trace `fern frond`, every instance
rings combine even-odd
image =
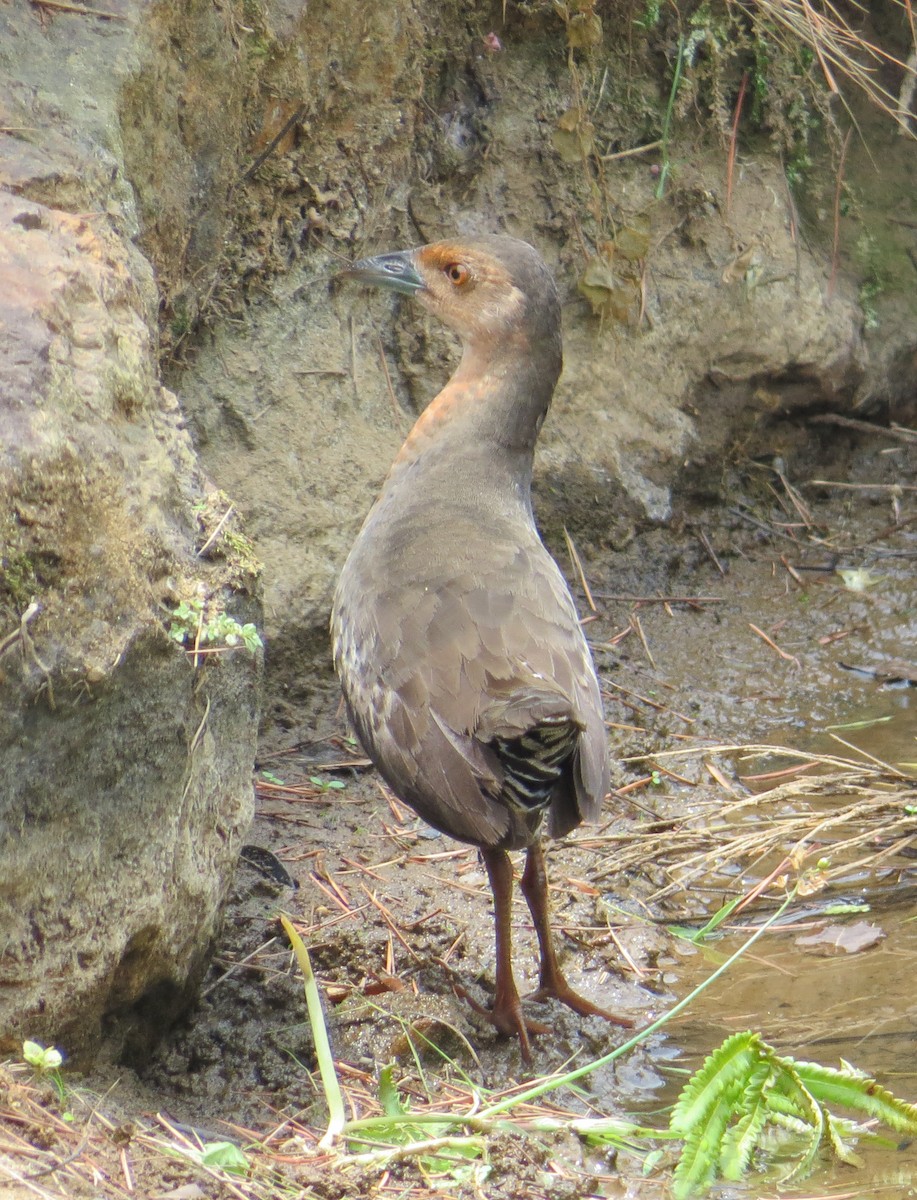
[[[917,1105],[907,1103],[891,1094],[868,1076],[845,1065],[845,1069],[839,1070],[808,1062],[794,1062],[794,1068],[799,1078],[811,1094],[823,1104],[837,1105],[872,1117],[899,1133],[917,1133]]]
[[[742,1091],[741,1080],[735,1080],[729,1085],[710,1090],[705,1097],[707,1101],[699,1111],[696,1123],[685,1136],[685,1142],[674,1173],[673,1192],[676,1200],[682,1200],[709,1187],[717,1177],[720,1169],[720,1154],[724,1134],[734,1114],[735,1106]]]
[[[740,1107],[743,1114],[736,1125],[725,1133],[720,1152],[720,1167],[723,1178],[734,1181],[740,1180],[748,1170],[752,1155],[759,1144],[762,1132],[769,1116],[766,1093],[773,1079],[773,1064],[768,1060],[764,1060],[755,1067],[741,1097]]]
[[[837,1159],[853,1167],[861,1168],[865,1165],[863,1160],[844,1139],[841,1135],[841,1123],[828,1112],[826,1127],[827,1138]]]
[[[670,1131],[687,1136],[706,1121],[708,1114],[719,1106],[719,1100],[727,1089],[739,1095],[762,1054],[763,1042],[758,1034],[747,1031],[732,1035],[707,1057],[702,1066],[691,1078],[683,1089],[670,1118]]]
[[[800,1117],[804,1123],[805,1150],[797,1162],[784,1178],[784,1182],[805,1177],[814,1168],[817,1157],[825,1138],[826,1112],[805,1086],[795,1069],[794,1060],[787,1058],[778,1058],[773,1050],[778,1065],[773,1088],[768,1097],[769,1101],[775,1105],[785,1104],[791,1112],[782,1114]]]

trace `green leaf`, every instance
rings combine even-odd
[[[247,623],[241,627],[242,638],[246,648],[249,652],[253,653],[258,649],[263,649],[264,644],[259,634],[255,625],[251,623]]]
[[[395,1117],[403,1116],[409,1111],[402,1101],[393,1079],[393,1065],[388,1065],[380,1070],[378,1096],[384,1116]]]
[[[23,1058],[30,1065],[41,1071],[48,1071],[55,1070],[63,1064],[63,1056],[60,1051],[53,1047],[45,1047],[36,1041],[26,1040],[23,1043]]]
[[[673,1132],[687,1134],[715,1108],[723,1091],[738,1084],[740,1092],[762,1053],[763,1043],[758,1034],[747,1031],[732,1035],[706,1059],[702,1066],[683,1088],[670,1119],[670,1128]]]
[[[795,1117],[802,1122],[800,1130],[806,1141],[805,1150],[783,1181],[802,1178],[811,1172],[825,1136],[826,1113],[822,1106],[817,1102],[799,1078],[792,1059],[778,1057],[774,1054],[775,1061],[779,1063],[780,1069],[774,1080],[774,1087],[768,1094],[768,1105],[786,1104],[790,1111],[787,1115]]]
[[[721,1147],[724,1134],[732,1117],[735,1104],[741,1092],[741,1084],[735,1081],[731,1084],[710,1094],[711,1103],[706,1105],[697,1122],[686,1136],[684,1146],[674,1173],[673,1192],[677,1200],[681,1200],[707,1188],[716,1178],[719,1172]]]
[[[743,1114],[736,1125],[725,1134],[720,1154],[720,1170],[725,1179],[736,1181],[741,1179],[746,1173],[768,1118],[768,1110],[765,1092],[773,1080],[774,1066],[770,1060],[762,1060],[753,1070],[741,1098],[741,1110]]]
[[[841,1136],[841,1123],[829,1113],[827,1117],[827,1123],[826,1132],[834,1154],[837,1159],[850,1166],[861,1168],[865,1165],[863,1160]]]
[[[200,1162],[206,1166],[221,1169],[232,1174],[246,1174],[249,1167],[249,1161],[243,1152],[233,1142],[221,1141],[204,1144],[200,1157]]]

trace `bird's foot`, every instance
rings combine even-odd
[[[527,1063],[532,1062],[530,1036],[551,1033],[551,1027],[542,1022],[527,1018],[524,1014],[518,997],[499,1005],[495,1003],[492,1009],[478,1003],[461,985],[453,984],[454,990],[457,995],[468,1003],[473,1010],[494,1025],[499,1032],[509,1037],[518,1036],[522,1058]]]
[[[632,1020],[610,1012],[600,1007],[578,993],[569,985],[564,977],[559,975],[548,982],[542,981],[541,986],[528,999],[536,1000],[555,999],[579,1014],[585,1016],[597,1016],[607,1021],[625,1028],[632,1028],[634,1024]]]

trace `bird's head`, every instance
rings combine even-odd
[[[460,336],[467,349],[478,349],[511,344],[525,348],[537,347],[546,340],[559,340],[559,304],[553,279],[539,253],[527,243],[510,237],[489,235],[466,239],[446,240],[403,251],[379,255],[356,262],[341,274],[346,278],[414,296]]]

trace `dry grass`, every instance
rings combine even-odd
[[[842,83],[847,82],[863,93],[896,123],[903,133],[912,133],[908,111],[902,99],[907,93],[908,80],[914,75],[913,57],[905,63],[861,33],[842,11],[831,2],[814,3],[810,0],[745,0],[739,7],[750,13],[753,21],[771,27],[791,50],[801,44],[809,47],[816,57],[829,92],[843,100]],[[903,76],[901,95],[896,97],[882,82],[883,73]],[[904,0],[897,5],[907,17],[915,47],[917,43],[911,0]],[[852,9],[866,16],[868,8],[856,4]]]
[[[679,818],[650,821],[642,827],[582,841],[583,845],[602,849],[612,858],[609,867],[595,872],[597,882],[623,872],[655,870],[665,880],[645,901],[650,905],[677,897],[681,908],[699,893],[695,886],[702,881],[720,894],[736,894],[736,877],[764,879],[780,861],[796,872],[815,853],[829,864],[819,868],[817,886],[839,885],[854,876],[869,875],[873,889],[895,886],[917,852],[917,779],[879,761],[820,755],[770,745],[723,745],[687,748],[631,759],[663,770],[677,762],[682,770],[693,761],[698,782],[703,772],[722,782],[726,794],[711,794],[709,788],[697,789],[704,797]],[[785,779],[767,791],[738,795],[714,760],[728,756],[747,769],[765,759],[793,763],[776,770],[743,777],[754,784]]]

